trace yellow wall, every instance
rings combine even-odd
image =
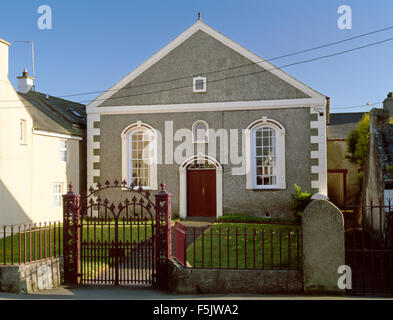
[[[68,139],[68,159],[67,163],[60,160],[59,146],[61,138],[45,136],[33,134],[33,165],[32,172],[33,176],[32,207],[33,216],[36,221],[52,221],[62,219],[62,208],[55,208],[53,205],[54,200],[53,193],[53,183],[62,183],[62,193],[67,193],[69,181],[72,181],[74,188],[74,192],[79,192],[79,141]]]
[[[19,100],[15,91],[8,80],[0,80],[0,225],[12,223],[25,222],[31,211],[31,179],[32,174],[31,170],[32,160],[32,138],[31,134],[27,134],[27,144],[23,146],[20,142],[19,125],[21,119],[25,119],[27,124],[26,129],[27,133],[32,132],[32,120],[22,104]]]
[[[63,193],[67,192],[67,185],[70,180],[75,186],[75,192],[79,192],[79,140],[68,140],[68,163],[60,162],[59,145],[59,138],[33,134],[33,121],[8,79],[8,45],[0,39],[0,226],[5,225],[58,220],[62,218],[62,208],[53,208],[53,182],[63,182]],[[25,145],[20,143],[20,119],[26,120],[26,132],[27,140]]]

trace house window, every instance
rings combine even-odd
[[[207,122],[206,122],[202,120],[199,120],[195,122],[192,127],[192,139],[193,143],[207,143],[208,141],[208,127],[209,129]]]
[[[193,79],[193,92],[197,92],[195,93],[202,92],[206,92],[207,82],[206,77],[196,77],[194,78]]]
[[[56,208],[60,208],[62,205],[62,183],[54,183],[53,186],[53,207]]]
[[[68,160],[68,141],[65,139],[60,139],[59,149],[60,157],[60,161],[67,162]]]
[[[271,128],[267,127],[262,127],[255,130],[254,138],[255,148],[254,158],[255,182],[255,187],[265,186],[269,186],[276,185],[276,135],[275,131]]]
[[[150,165],[152,161],[152,153],[149,147],[149,145],[152,140],[152,135],[147,132],[143,131],[135,131],[129,135],[130,143],[130,179],[128,179],[138,186],[140,185],[146,187],[150,185]]]
[[[141,186],[145,189],[157,190],[157,142],[156,131],[151,127],[138,121],[139,122],[126,128],[121,135],[122,141],[122,178],[126,180],[129,186],[132,182],[137,188]]]
[[[20,144],[24,144],[23,145],[27,144],[26,126],[26,120],[22,119],[20,121]]]
[[[283,126],[274,120],[265,118],[254,122],[246,129],[246,145],[249,148],[248,157],[249,168],[246,179],[247,183],[247,189],[286,189],[285,174],[285,130]]]

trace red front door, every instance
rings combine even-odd
[[[187,216],[201,216],[216,217],[216,170],[206,169],[200,170],[187,170]]]

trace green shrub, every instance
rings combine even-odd
[[[301,190],[301,187],[296,184],[294,185],[295,191],[295,193],[291,195],[292,199],[291,208],[295,213],[295,217],[301,217],[302,214],[304,210],[307,206],[311,200],[311,193],[304,191]]]
[[[180,218],[179,213],[173,213],[171,219],[174,220],[179,220]]]
[[[388,175],[392,178],[393,178],[393,164],[390,164],[386,166],[386,171]]]
[[[356,128],[351,130],[347,137],[346,141],[347,145],[347,153],[346,157],[349,161],[355,165],[362,171],[364,170],[368,147],[369,135],[369,114],[365,114]]]

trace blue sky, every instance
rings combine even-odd
[[[17,40],[33,40],[35,44],[36,68],[36,90],[57,96],[103,90],[107,89],[147,59],[195,22],[200,10],[204,22],[256,54],[266,59],[340,40],[393,25],[393,0],[368,1],[364,0],[327,1],[317,0],[245,0],[241,1],[225,0],[156,0],[130,1],[110,0],[63,1],[57,0],[3,0],[0,5],[0,37],[10,42],[10,80],[16,88],[16,78],[26,66],[31,71],[31,58],[29,45],[13,42]],[[369,107],[342,109],[335,108],[364,104],[368,101],[375,102],[382,101],[389,91],[393,91],[393,41],[331,58],[282,69],[296,78],[331,98],[332,112],[368,111]],[[308,53],[274,61],[275,66],[279,66],[352,48],[393,37],[393,29],[374,35]],[[41,30],[37,27],[38,7],[44,4],[49,5],[53,12],[53,30]],[[343,4],[352,6],[353,23],[351,30],[341,30],[337,27],[338,7]],[[96,95],[72,97],[76,101],[92,100]]]

